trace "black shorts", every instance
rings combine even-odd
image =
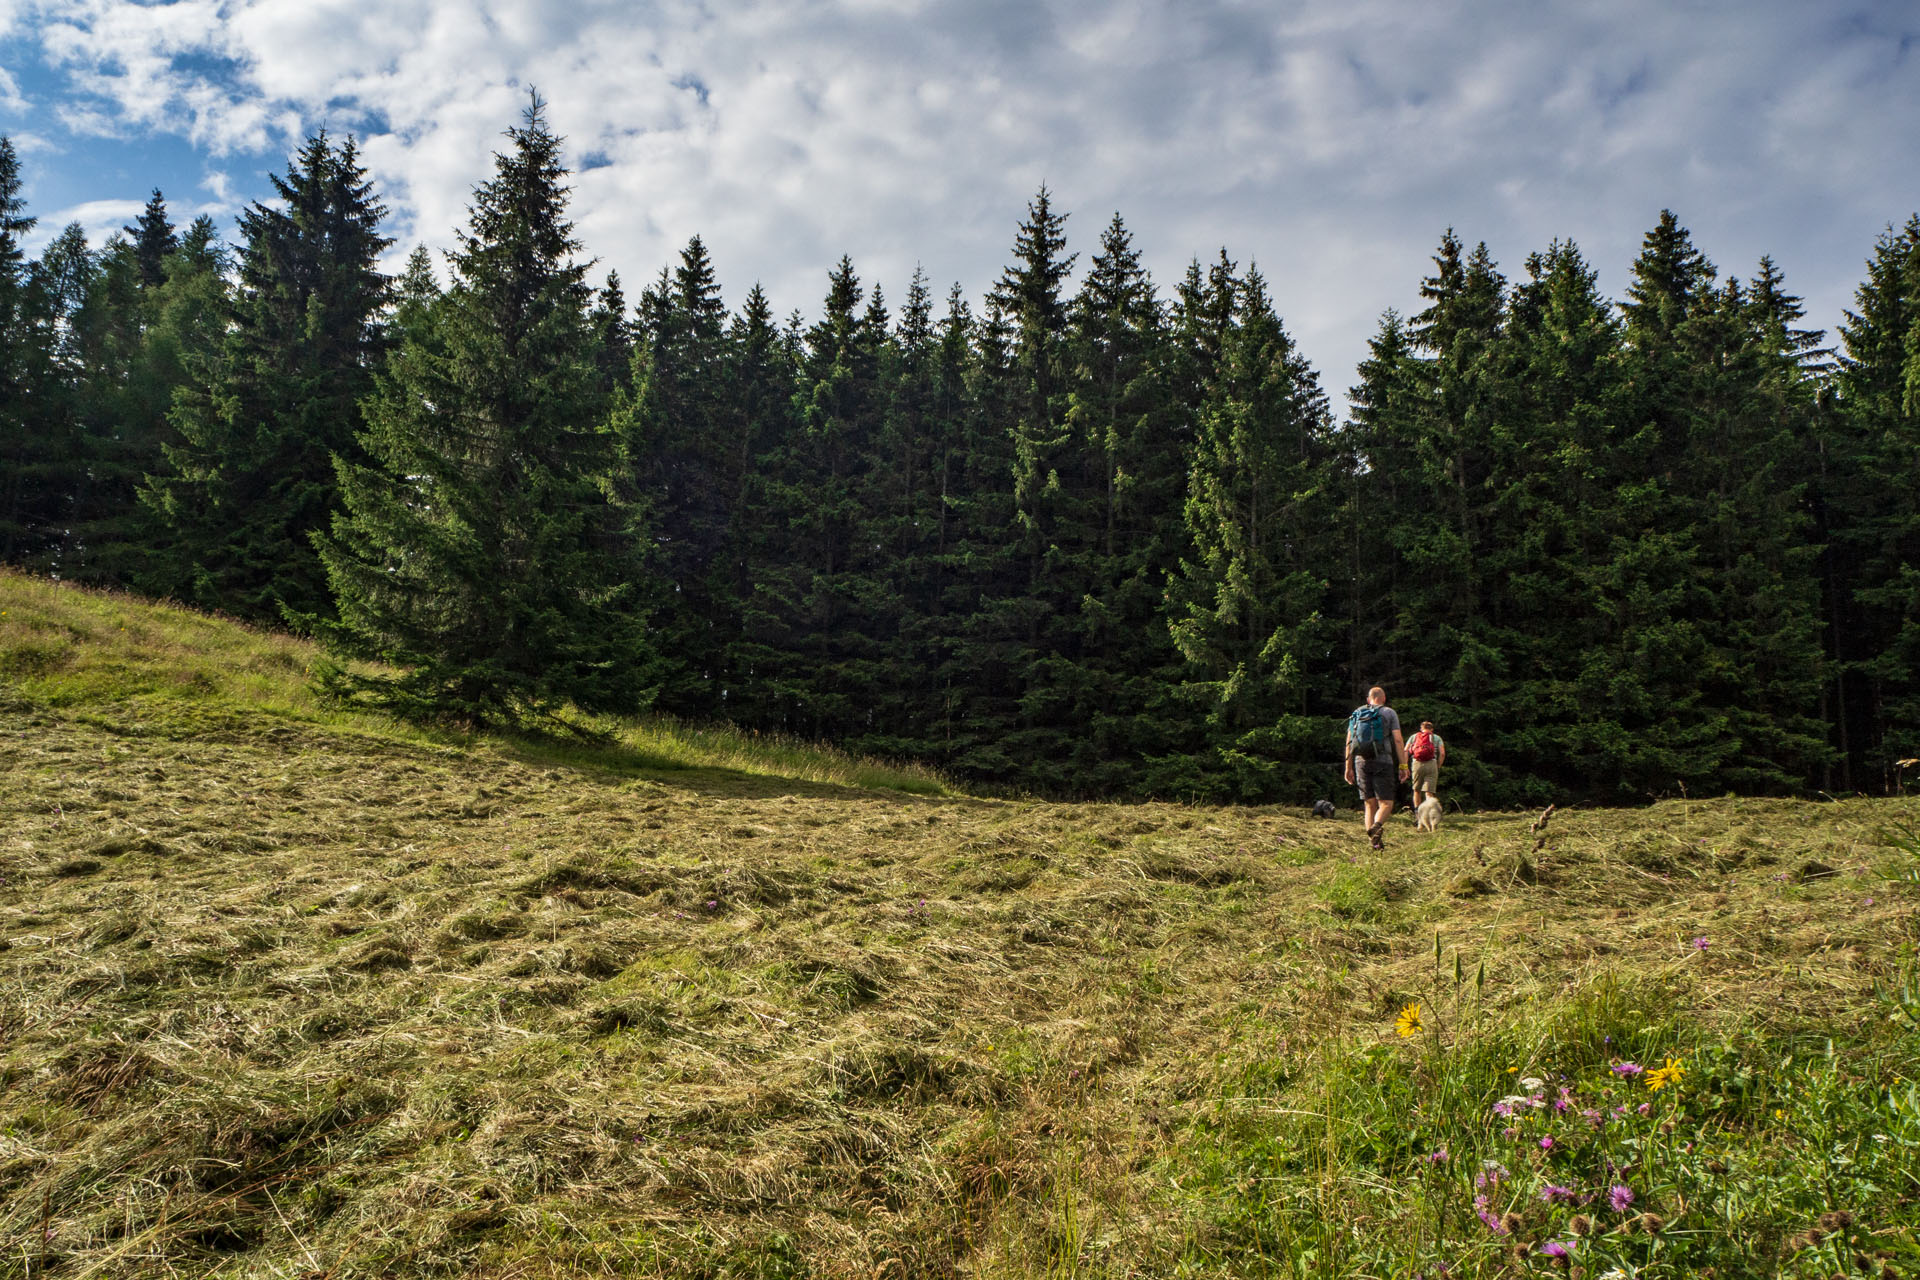
[[[1398,767],[1396,761],[1391,758],[1372,760],[1354,758],[1355,780],[1362,802],[1370,798],[1392,802],[1396,797]]]

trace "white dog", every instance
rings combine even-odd
[[[1416,808],[1416,828],[1422,831],[1437,832],[1442,810],[1437,796],[1428,795]]]

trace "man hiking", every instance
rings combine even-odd
[[[1446,758],[1446,747],[1443,739],[1434,730],[1433,721],[1423,721],[1418,732],[1407,742],[1407,750],[1411,763],[1411,776],[1413,791],[1413,803],[1417,808],[1427,797],[1437,798],[1437,788],[1440,769]]]
[[[1408,775],[1408,760],[1397,715],[1386,703],[1386,692],[1378,685],[1369,690],[1366,702],[1349,716],[1345,752],[1345,780],[1358,786],[1370,841],[1375,850],[1384,848],[1383,829],[1395,805],[1397,782]]]

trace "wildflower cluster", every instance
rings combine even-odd
[[[1670,1058],[1651,1070],[1634,1061],[1617,1060],[1583,1078],[1523,1076],[1487,1108],[1485,1119],[1491,1156],[1472,1167],[1472,1214],[1485,1238],[1548,1269],[1569,1268],[1578,1260],[1597,1262],[1622,1259],[1638,1243],[1667,1228],[1655,1190],[1671,1185],[1675,1162],[1690,1161],[1701,1153],[1677,1131],[1686,1106],[1681,1086],[1688,1068],[1681,1058]],[[1436,1178],[1443,1158],[1426,1157],[1419,1177]]]

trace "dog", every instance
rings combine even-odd
[[[1436,796],[1430,795],[1416,807],[1416,828],[1422,831],[1437,832],[1442,812],[1441,806]]]
[[[1316,801],[1312,808],[1313,817],[1324,819],[1330,819],[1336,816],[1334,805],[1327,799],[1323,798]]]

